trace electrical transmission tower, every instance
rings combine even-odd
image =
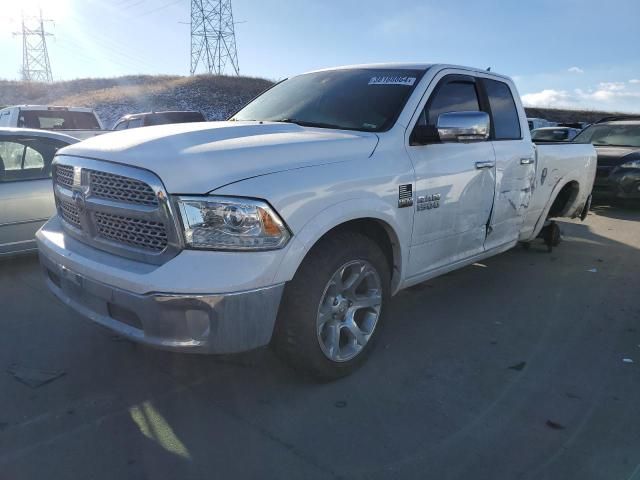
[[[53,36],[45,31],[41,9],[38,17],[26,17],[22,14],[22,32],[16,32],[16,35],[21,35],[23,40],[23,54],[22,79],[28,81],[35,81],[52,83],[53,79],[46,41],[46,36]]]
[[[199,66],[203,65],[208,73],[223,74],[228,64],[236,75],[239,75],[239,68],[237,54],[235,34],[231,0],[191,0],[191,65],[190,74],[194,75]]]

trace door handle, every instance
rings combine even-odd
[[[520,164],[523,165],[529,165],[534,163],[534,158],[532,157],[525,157],[520,159]]]
[[[495,166],[495,162],[493,161],[479,161],[481,162],[476,162],[475,165],[476,169],[485,169],[492,168]]]

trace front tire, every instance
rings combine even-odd
[[[322,239],[309,253],[290,282],[286,286],[274,334],[273,345],[277,353],[294,368],[308,373],[321,380],[332,380],[350,374],[362,364],[371,351],[390,297],[389,289],[390,275],[388,260],[378,245],[368,237],[356,232],[341,231]]]

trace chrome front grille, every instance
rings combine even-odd
[[[55,170],[55,182],[70,189],[73,185],[74,175],[74,170],[72,166],[62,165],[58,165]]]
[[[126,244],[136,248],[146,249],[159,252],[165,249],[168,241],[164,223],[135,218],[127,217],[105,213],[95,212],[95,223],[98,234],[107,240]]]
[[[92,195],[99,198],[149,206],[158,206],[158,201],[153,190],[150,186],[143,182],[119,175],[92,170],[88,170],[88,174],[90,178],[89,181]]]
[[[59,215],[68,234],[85,243],[108,252],[149,263],[161,264],[177,254],[182,246],[169,198],[160,180],[150,172],[137,168],[95,160],[66,156],[58,156],[54,164],[54,190]]]
[[[80,213],[78,209],[75,204],[63,200],[59,200],[58,203],[59,210],[61,215],[64,220],[76,228],[81,229]]]

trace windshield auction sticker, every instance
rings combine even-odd
[[[398,85],[413,86],[416,80],[416,77],[402,76],[375,76],[370,79],[368,85]]]

